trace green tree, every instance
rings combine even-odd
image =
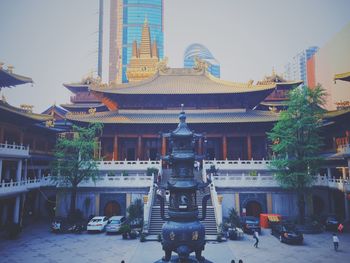
[[[272,146],[272,150],[275,155],[270,165],[276,170],[276,175],[277,179],[282,186],[296,191],[298,199],[299,222],[304,224],[305,210],[305,190],[312,184],[313,176],[318,171],[321,159],[319,156],[320,149],[322,145],[322,138],[320,135],[320,129],[322,121],[322,116],[325,111],[321,108],[324,105],[325,91],[319,86],[314,89],[306,87],[295,89],[289,93],[288,107],[286,111],[281,112],[279,120],[268,135],[269,139],[273,142]]]
[[[139,223],[142,224],[143,214],[143,207],[142,200],[140,199],[136,199],[132,204],[131,203],[127,209],[128,214],[128,218],[129,222]]]
[[[94,182],[98,173],[96,162],[93,160],[94,155],[94,151],[96,147],[96,143],[95,138],[102,132],[102,124],[98,123],[94,123],[86,127],[73,126],[73,136],[60,136],[57,141],[54,151],[54,161],[51,163],[53,172],[52,179],[60,186],[68,187],[71,191],[70,210],[70,214],[74,213],[76,209],[76,197],[78,184],[84,180],[94,179]]]

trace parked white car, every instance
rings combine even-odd
[[[120,231],[121,226],[125,224],[126,222],[126,217],[122,216],[111,216],[108,221],[108,225],[106,226],[106,230],[107,234],[110,233],[116,233]]]
[[[87,226],[87,231],[99,231],[101,232],[105,230],[106,226],[108,223],[108,218],[105,216],[95,216],[97,217],[93,217],[89,222]]]

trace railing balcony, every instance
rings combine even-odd
[[[137,174],[135,175],[129,175],[111,176],[107,175],[103,176],[99,176],[95,181],[91,180],[86,181],[82,181],[78,186],[79,187],[104,187],[109,188],[107,187],[132,188],[140,188],[149,187],[153,185],[154,181],[154,176],[148,176],[145,174]]]
[[[259,173],[255,176],[243,173],[244,174],[227,173],[225,174],[219,174],[215,176],[211,176],[211,180],[213,180],[216,187],[227,187],[231,188],[252,187],[281,187],[277,180],[275,179],[274,175],[262,175]],[[335,189],[342,191],[350,192],[350,179],[343,179],[329,178],[326,176],[321,176],[319,175],[314,177],[313,186],[320,186],[327,187]]]
[[[22,181],[16,182],[10,181],[12,182],[4,182],[0,183],[0,196],[4,196],[17,193],[26,192],[27,190],[26,181]]]
[[[126,160],[122,161],[96,161],[98,170],[107,171],[147,171],[148,168],[157,168],[161,173],[162,166],[162,162],[158,160],[135,160],[133,161],[129,160]]]
[[[29,146],[26,147],[26,146],[15,144],[16,143],[10,144],[6,142],[2,144],[0,144],[0,156],[3,157],[12,157],[25,158],[29,157]]]
[[[248,160],[243,160],[237,159],[239,160],[203,160],[203,169],[210,169],[211,165],[215,165],[216,169],[223,170],[272,170],[269,166],[270,162],[270,160],[252,160],[254,159]]]

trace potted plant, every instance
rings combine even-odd
[[[136,239],[138,234],[139,233],[135,230],[131,230],[129,234],[130,239]]]
[[[145,233],[141,233],[140,238],[140,242],[145,242],[146,240],[146,234]]]
[[[129,225],[127,224],[123,225],[120,227],[120,232],[122,233],[122,237],[123,239],[127,239],[128,237],[129,234],[130,236],[131,229]]]

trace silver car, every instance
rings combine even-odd
[[[111,218],[110,216],[108,223],[106,227],[106,232],[109,233],[117,233],[119,232],[122,225],[125,224],[126,220],[126,217],[122,216],[112,216]]]

